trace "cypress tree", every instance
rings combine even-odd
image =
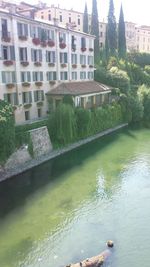
[[[114,5],[113,0],[110,0],[109,6],[108,19],[108,41],[110,53],[111,56],[116,56],[117,44],[117,36],[116,23],[116,19],[114,13]]]
[[[105,54],[106,62],[108,62],[109,56],[109,50],[108,37],[108,27],[106,27],[106,31],[105,42]]]
[[[97,0],[93,0],[92,5],[92,10],[91,25],[91,34],[96,36],[96,37],[94,41],[94,56],[95,62],[99,62],[100,56],[99,40],[99,24],[98,17],[97,4]]]
[[[88,16],[87,3],[85,3],[85,8],[83,18],[83,32],[88,33],[89,33],[89,28],[88,30],[89,25],[88,20]]]
[[[124,15],[123,12],[122,4],[121,3],[120,14],[119,18],[118,33],[118,52],[119,58],[120,58],[124,59],[126,56],[126,44],[125,29]]]

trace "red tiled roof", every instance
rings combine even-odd
[[[111,91],[111,87],[109,87],[103,84],[93,81],[86,81],[84,82],[70,82],[62,83],[47,93],[47,95],[70,95],[74,96],[83,95],[94,93],[107,92]]]

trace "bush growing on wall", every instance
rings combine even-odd
[[[145,122],[146,125],[150,127],[150,87],[148,87],[144,85],[140,86],[142,87],[139,87],[138,91],[138,95],[143,104],[144,108],[144,114],[143,118]]]
[[[14,150],[15,148],[15,128],[14,123],[13,110],[11,105],[6,102],[2,100],[0,100],[0,162],[5,161]]]

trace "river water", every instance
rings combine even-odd
[[[77,262],[88,257],[98,254],[105,249],[105,244],[108,239],[114,240],[115,246],[112,259],[109,266],[116,267],[150,267],[150,131],[146,129],[126,129],[93,142],[45,164],[22,175],[9,180],[0,184],[0,267],[61,267],[72,262]]]

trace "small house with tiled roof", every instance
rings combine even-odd
[[[67,95],[72,97],[74,103],[76,107],[90,108],[95,107],[101,106],[104,103],[110,103],[111,88],[103,84],[93,81],[86,81],[82,82],[75,82],[61,83],[53,89],[47,93],[47,96],[49,100],[50,98],[53,105],[53,108],[56,108],[58,104],[62,101],[63,97]]]

